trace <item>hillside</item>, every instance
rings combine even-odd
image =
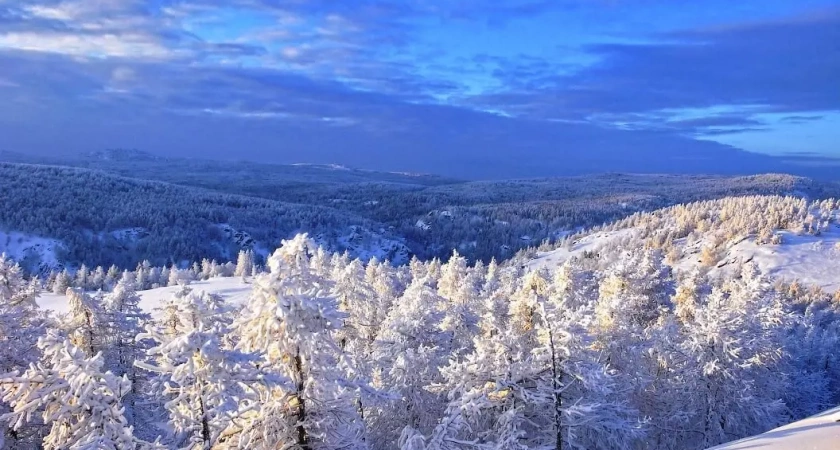
[[[753,263],[765,274],[778,281],[793,282],[831,292],[840,290],[840,210],[834,200],[808,202],[794,197],[760,197],[752,196],[686,204],[647,213],[639,213],[615,223],[569,236],[553,250],[529,251],[517,258],[520,263],[532,269],[546,268],[552,271],[573,257],[582,257],[619,248],[655,248],[664,254],[667,262],[679,276],[684,276],[699,271],[714,277],[733,273],[748,263]]]
[[[50,157],[0,151],[0,161],[37,164],[58,165],[104,171],[118,175],[223,190],[246,195],[258,192],[274,192],[282,190],[292,190],[308,185],[327,185],[357,183],[384,183],[400,185],[431,186],[458,182],[458,180],[426,174],[395,173],[356,169],[339,165],[305,164],[273,164],[234,160],[215,160],[196,158],[181,158],[162,156],[138,150],[120,149],[110,149],[84,153],[76,155],[54,156]]]
[[[5,239],[0,241],[0,251],[6,251],[23,261],[29,270],[44,271],[62,265],[76,266],[80,264],[132,267],[144,259],[155,265],[191,263],[206,258],[230,261],[240,249],[252,249],[263,255],[297,232],[307,231],[328,248],[366,258],[377,257],[406,263],[410,252],[401,239],[387,232],[382,225],[352,214],[321,206],[294,204],[229,194],[159,182],[126,178],[86,169],[1,163],[0,168],[0,188],[4,194],[0,218]]]
[[[759,448],[765,450],[800,450],[804,449],[827,450],[835,448],[840,440],[840,408],[836,408],[799,421],[783,426],[759,435],[716,447],[709,450],[742,450]]]
[[[840,202],[779,196],[746,196],[704,201],[633,214],[614,223],[567,235],[557,248],[530,249],[501,264],[471,264],[456,252],[447,262],[415,260],[403,266],[357,260],[326,251],[304,235],[285,241],[257,273],[240,272],[240,264],[220,266],[201,264],[190,270],[147,268],[137,272],[92,271],[89,280],[61,294],[42,293],[0,257],[0,273],[7,282],[0,295],[0,337],[17,346],[41,337],[42,364],[0,384],[15,418],[32,409],[53,407],[49,396],[39,395],[40,379],[59,390],[64,378],[82,370],[128,373],[138,392],[112,401],[131,407],[115,415],[114,433],[140,445],[157,440],[167,448],[181,448],[188,438],[218,449],[238,447],[260,435],[298,437],[296,423],[321,443],[335,439],[348,448],[431,450],[478,450],[513,442],[521,449],[554,448],[558,439],[565,448],[605,448],[626,450],[703,449],[741,438],[768,433],[735,445],[785,445],[785,439],[821,439],[833,432],[821,418],[767,432],[840,404],[840,274],[827,246],[839,240]],[[182,403],[210,384],[214,388],[206,434],[183,428]],[[5,437],[19,443],[34,443],[47,432],[34,422]],[[37,352],[2,353],[0,363],[7,371],[39,356]],[[302,411],[301,401],[308,412],[342,420],[301,422],[276,411]],[[59,364],[74,364],[85,369],[40,373]],[[104,286],[106,291],[83,291],[82,286]],[[138,363],[126,367],[126,353]],[[282,382],[287,379],[307,380],[304,384]]]
[[[224,219],[213,219],[214,223],[229,224],[233,234],[245,232],[267,248],[278,243],[277,238],[291,230],[317,233],[335,229],[332,224],[340,224],[339,235],[358,240],[347,226],[359,225],[365,235],[374,232],[386,240],[401,240],[411,253],[423,259],[447,258],[454,248],[473,261],[510,258],[516,251],[548,240],[554,241],[571,232],[620,219],[639,211],[650,211],[679,203],[744,195],[797,195],[813,199],[840,196],[840,185],[785,175],[765,175],[741,177],[614,174],[545,179],[465,182],[426,175],[394,174],[364,171],[331,166],[284,166],[243,162],[227,162],[166,158],[140,152],[110,151],[94,153],[68,159],[49,159],[52,163],[70,164],[93,168],[99,173],[160,181],[190,188],[200,188],[202,195],[233,195],[261,205],[270,204],[297,211],[306,211],[296,226],[289,216],[274,234],[264,235],[260,230],[267,222],[260,220],[238,225]],[[49,234],[33,224],[12,227],[20,221],[0,218],[1,229],[27,235],[27,239],[56,239],[60,234],[66,238],[66,230],[52,230]],[[127,230],[145,228],[145,219],[122,220],[120,226],[100,227],[101,231],[123,233]],[[370,255],[387,256],[392,244],[384,243],[385,252],[375,252],[375,245],[364,245]],[[92,209],[74,211],[76,221],[102,219],[81,217],[94,214]],[[230,251],[205,252],[193,251],[194,256],[222,257]],[[6,159],[21,160],[45,159],[5,153]],[[108,260],[92,254],[87,258],[80,254],[68,260],[77,262],[86,259]],[[185,208],[179,216],[186,221],[193,214]],[[150,211],[157,207],[154,201],[141,208]],[[52,220],[74,229],[76,223]],[[118,196],[103,188],[98,191],[107,196]],[[336,249],[337,236],[326,239]],[[92,242],[89,237],[73,242]],[[324,215],[324,223],[313,217]],[[19,186],[10,193],[21,192]]]

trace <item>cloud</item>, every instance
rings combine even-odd
[[[497,75],[504,87],[492,93],[465,100],[465,104],[498,108],[523,117],[574,119],[597,118],[603,115],[642,113],[689,108],[705,108],[721,105],[761,106],[761,112],[751,108],[750,113],[819,111],[840,109],[840,91],[837,87],[836,75],[840,69],[840,10],[801,18],[666,33],[653,36],[653,43],[633,44],[616,43],[588,45],[583,49],[598,62],[580,67],[574,74],[552,76],[531,62],[501,71]]]
[[[691,171],[746,173],[758,169],[771,170],[779,168],[771,158],[746,153],[717,143],[696,141],[661,132],[611,130],[588,124],[565,124],[504,117],[453,106],[405,102],[401,96],[355,90],[335,81],[314,80],[305,76],[258,68],[175,66],[161,62],[92,61],[81,63],[65,56],[21,54],[0,56],[0,65],[12,68],[17,78],[48,64],[56,73],[18,89],[37,101],[0,110],[0,125],[7,148],[48,148],[61,141],[64,151],[79,151],[116,146],[141,148],[172,155],[257,159],[291,163],[295,162],[338,163],[384,170],[418,170],[462,177],[489,178],[562,175],[608,171],[670,171],[690,160]],[[122,82],[123,90],[117,94],[108,89],[116,81]],[[22,116],[38,120],[20,121]]]
[[[787,32],[801,43],[833,37],[826,19],[674,33],[659,38],[668,42],[641,45],[603,44],[576,50],[588,54],[585,64],[528,55],[504,56],[484,53],[453,60],[444,48],[419,47],[414,40],[421,21],[483,21],[499,27],[511,18],[538,15],[559,7],[572,8],[576,2],[503,1],[425,2],[362,0],[358,2],[238,0],[222,4],[205,0],[85,0],[1,2],[0,17],[0,86],[7,101],[0,104],[0,130],[9,149],[53,151],[58,142],[65,151],[128,146],[173,155],[247,158],[283,162],[335,163],[389,170],[420,170],[464,177],[544,176],[613,170],[668,171],[680,166],[699,172],[781,170],[778,161],[721,144],[687,138],[769,126],[751,115],[760,110],[785,111],[791,122],[814,115],[805,111],[836,108],[836,94],[826,91],[830,80],[820,74],[833,68],[831,44],[815,42],[816,49],[799,56],[770,31]],[[689,117],[674,110],[718,105],[725,101],[736,109]],[[469,88],[461,79],[468,75],[496,77],[499,88]],[[780,66],[810,63],[807,75],[795,67]]]
[[[175,52],[143,35],[133,34],[116,35],[112,34],[98,35],[88,35],[69,33],[8,33],[0,37],[0,47],[29,51],[49,52],[82,57],[91,57],[146,58],[159,59],[173,57]]]
[[[811,115],[807,116],[803,115],[793,115],[791,116],[787,116],[780,119],[782,122],[796,124],[800,124],[805,123],[822,120],[825,117],[821,115]]]

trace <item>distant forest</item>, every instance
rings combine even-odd
[[[62,241],[59,260],[72,268],[82,263],[132,268],[145,259],[156,265],[182,264],[208,258],[229,262],[241,249],[254,249],[259,259],[296,232],[307,232],[328,249],[367,259],[374,256],[404,264],[412,255],[424,260],[448,258],[454,248],[471,261],[509,258],[521,249],[555,241],[582,228],[592,227],[640,212],[686,202],[744,195],[796,195],[815,199],[840,196],[840,184],[776,174],[739,177],[614,174],[548,179],[468,182],[426,175],[380,173],[332,166],[291,166],[160,158],[134,151],[111,151],[52,161],[65,166],[30,165],[19,162],[50,162],[21,155],[0,154],[0,158],[18,162],[0,164],[0,183],[5,203],[0,215],[0,231],[15,232]]]

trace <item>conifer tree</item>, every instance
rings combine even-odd
[[[251,299],[235,323],[239,349],[245,352],[263,352],[261,368],[289,381],[285,386],[265,389],[256,411],[243,421],[238,432],[238,445],[258,449],[271,449],[282,447],[296,450],[365,448],[365,429],[356,406],[353,383],[340,368],[346,356],[332,336],[341,326],[344,316],[337,311],[335,299],[328,296],[331,287],[325,278],[311,270],[310,257],[314,246],[304,234],[285,242],[268,260],[269,273],[261,275],[255,280]]]
[[[104,371],[101,354],[89,356],[53,331],[38,341],[38,346],[43,353],[42,362],[31,365],[25,372],[0,375],[0,391],[13,410],[1,417],[10,423],[13,430],[18,430],[26,423],[33,420],[33,414],[40,411],[42,421],[50,427],[48,434],[43,438],[43,447],[49,450],[70,449],[106,449],[121,450],[135,448],[136,442],[124,416],[120,398],[130,389],[128,380]]]

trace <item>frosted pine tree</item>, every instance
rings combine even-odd
[[[137,362],[138,367],[156,374],[150,384],[156,396],[164,401],[164,407],[168,413],[173,434],[172,442],[180,448],[207,449],[225,445],[225,431],[229,429],[236,417],[241,402],[246,401],[251,393],[248,386],[257,382],[258,374],[254,366],[256,358],[227,348],[223,343],[224,337],[229,331],[220,315],[223,311],[212,296],[189,293],[173,302],[175,311],[171,313],[179,317],[179,326],[173,331],[166,322],[148,328],[148,332],[139,337],[155,342],[147,352],[147,361]]]
[[[781,342],[782,326],[787,319],[779,299],[768,288],[767,282],[748,264],[740,280],[731,280],[723,287],[716,287],[695,310],[693,320],[686,323],[680,351],[687,360],[679,377],[689,383],[681,397],[672,399],[683,403],[681,410],[693,412],[684,429],[695,432],[684,437],[682,445],[686,448],[702,448],[766,430],[784,422],[782,398],[785,378],[775,370],[783,357],[781,349],[773,342]]]
[[[177,286],[183,284],[189,284],[193,282],[195,278],[195,276],[192,269],[181,269],[173,266],[169,272],[167,286]]]
[[[428,433],[433,429],[445,406],[444,398],[440,394],[429,391],[426,387],[443,381],[438,368],[446,364],[450,339],[441,332],[438,325],[443,317],[441,306],[445,301],[423,278],[413,280],[400,299],[395,302],[383,324],[381,333],[374,346],[374,363],[377,367],[377,375],[374,381],[375,386],[387,392],[395,399],[379,406],[378,410],[368,415],[372,423],[373,439],[378,448],[394,448],[404,426],[408,426],[422,433]]]
[[[88,267],[83,263],[76,272],[74,281],[73,282],[73,286],[79,288],[83,290],[89,290],[89,271]]]
[[[337,311],[335,300],[327,296],[331,288],[325,279],[310,270],[310,256],[314,247],[304,234],[285,242],[268,260],[269,273],[256,277],[250,300],[235,323],[239,349],[245,352],[263,352],[262,368],[290,381],[285,386],[264,389],[258,408],[239,423],[237,446],[259,449],[289,448],[298,450],[367,448],[364,440],[365,430],[357,409],[354,392],[355,388],[342,369],[344,354],[332,335],[341,327],[344,316]]]
[[[390,309],[396,299],[400,296],[403,289],[397,276],[396,271],[388,262],[380,262],[374,258],[369,263],[365,269],[365,280],[374,290],[380,303],[384,309],[385,313]]]
[[[28,362],[25,355],[31,355],[37,341],[37,336],[42,330],[42,320],[40,311],[35,301],[40,289],[36,282],[29,282],[24,279],[23,274],[19,266],[4,255],[0,253],[0,371],[9,371],[18,366],[26,366]]]
[[[207,280],[215,276],[214,271],[216,265],[216,261],[212,261],[205,257],[201,262],[200,275],[199,279],[203,280]]]
[[[56,294],[64,294],[69,287],[71,287],[73,281],[67,269],[62,269],[56,276],[53,282],[52,288],[52,292]]]
[[[383,305],[379,304],[377,294],[365,279],[365,269],[360,260],[354,260],[342,268],[333,277],[334,281],[333,295],[338,302],[338,309],[347,315],[340,331],[339,344],[345,349],[361,358],[370,353],[371,346],[379,333],[379,329],[387,311]]]
[[[4,255],[0,253],[0,373],[8,373],[18,369],[23,369],[38,358],[37,340],[44,330],[44,321],[35,299],[39,292],[39,286],[34,281],[28,282],[24,279],[20,267]],[[6,440],[13,449],[16,445],[26,446],[31,430],[19,430],[10,430]],[[0,401],[0,415],[8,411],[2,401]],[[5,426],[0,435],[0,448],[4,439]]]
[[[234,276],[237,277],[247,278],[254,275],[254,268],[255,264],[254,259],[253,252],[249,250],[241,250],[238,255]]]
[[[42,443],[45,449],[106,449],[120,450],[136,448],[136,443],[123,413],[121,398],[130,388],[128,380],[104,371],[104,365],[100,354],[89,356],[53,331],[39,340],[38,346],[43,353],[42,363],[32,364],[25,372],[0,375],[0,390],[3,400],[11,406],[11,412],[3,415],[2,419],[8,422],[13,430],[18,430],[39,412],[44,423],[50,428]]]
[[[498,330],[499,321],[489,316],[483,319],[482,329],[497,329],[487,337],[476,337],[475,351],[462,360],[452,362],[444,371],[450,403],[443,418],[428,440],[425,448],[447,450],[481,448],[501,449],[562,448],[582,449],[599,448],[629,448],[638,428],[631,419],[634,411],[622,401],[614,381],[591,350],[583,325],[591,320],[583,311],[572,308],[561,297],[551,301],[548,279],[534,272],[526,277],[525,285],[510,304],[508,326]]]
[[[620,385],[629,389],[628,397],[633,404],[643,408],[657,401],[657,383],[663,380],[656,375],[660,370],[656,353],[651,350],[654,346],[654,337],[671,313],[670,300],[673,294],[672,282],[668,268],[662,265],[662,257],[658,251],[646,251],[635,253],[623,252],[605,271],[605,276],[600,282],[597,302],[594,309],[595,315],[592,331],[595,338],[594,347],[601,352],[601,362],[618,373]]]
[[[481,275],[478,271],[468,268],[466,259],[454,252],[451,258],[441,269],[441,275],[438,284],[438,292],[446,301],[441,305],[444,315],[441,325],[441,329],[450,335],[449,351],[455,356],[471,349],[472,337],[476,334],[479,317],[477,311],[479,307],[478,300],[479,289],[482,284]]]
[[[112,292],[104,298],[104,312],[109,338],[109,344],[104,354],[107,367],[118,376],[126,376],[130,383],[131,391],[125,395],[124,402],[127,408],[126,415],[133,425],[135,413],[134,407],[140,382],[134,362],[143,356],[145,344],[137,339],[138,334],[142,333],[146,324],[151,320],[151,316],[139,307],[140,298],[135,291],[135,278],[129,273],[125,273]]]
[[[785,373],[789,380],[783,398],[792,418],[797,420],[830,408],[836,404],[837,381],[840,381],[840,356],[833,350],[840,347],[840,324],[835,313],[821,304],[815,302],[808,305],[802,315],[792,315],[788,328],[787,336],[784,343],[787,350],[780,365],[780,372]],[[788,304],[793,301],[787,298],[783,301]]]
[[[66,295],[69,306],[69,311],[62,321],[61,326],[67,333],[69,341],[77,348],[85,352],[90,358],[107,349],[109,334],[107,318],[101,300],[101,296],[96,300],[79,288],[67,288]]]
[[[106,272],[102,266],[97,266],[94,270],[89,281],[90,288],[93,290],[102,290],[106,289],[105,282],[106,276]]]
[[[327,274],[340,275],[341,270],[347,265],[342,265],[341,268],[333,268],[331,255],[323,247],[319,247],[313,251],[310,261],[311,270],[316,273],[323,274]],[[333,269],[337,269],[338,273]]]
[[[121,273],[118,267],[114,265],[111,265],[106,273],[104,287],[103,285],[103,290],[110,291],[120,278],[121,277]]]

